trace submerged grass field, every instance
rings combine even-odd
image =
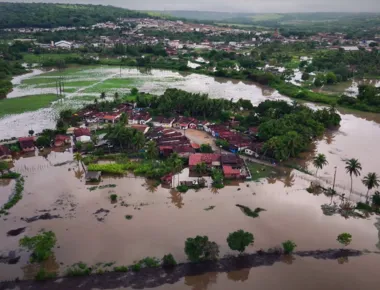
[[[6,115],[11,114],[18,114],[30,111],[35,111],[39,109],[49,107],[52,102],[58,100],[57,96],[54,94],[48,94],[44,95],[39,95],[22,97],[18,98],[6,99],[0,100],[0,118]]]

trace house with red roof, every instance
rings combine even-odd
[[[0,145],[0,160],[9,159],[13,158],[12,157],[11,152],[9,148],[3,145]]]
[[[54,146],[56,147],[60,147],[64,146],[69,145],[71,144],[71,140],[70,136],[62,135],[56,135],[55,139],[54,140]]]
[[[76,138],[84,136],[91,136],[91,133],[89,129],[87,128],[76,128],[74,131],[74,135]]]
[[[235,169],[231,166],[227,165],[223,165],[222,170],[223,168],[223,173],[225,177],[225,178],[230,179],[240,179],[241,177],[240,173],[240,169]]]
[[[196,127],[195,121],[196,123],[196,119],[187,117],[180,117],[173,123],[173,127],[179,129],[186,130],[190,128],[190,124],[192,128],[193,130],[195,126]]]
[[[189,166],[190,170],[194,170],[197,165],[201,163],[205,163],[208,167],[212,168],[213,167],[220,167],[221,161],[221,156],[220,154],[208,153],[196,153],[189,156]]]
[[[35,151],[34,138],[35,137],[23,137],[18,139],[22,152],[33,152]]]
[[[121,116],[121,114],[117,114],[118,113],[114,114],[107,114],[99,118],[102,122],[107,123],[115,124],[120,118]]]
[[[157,117],[153,117],[152,122],[154,127],[159,127],[170,128],[172,127],[175,120],[175,118],[166,118],[162,116],[155,116]]]

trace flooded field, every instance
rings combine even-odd
[[[56,81],[60,79],[64,82],[65,98],[54,103],[51,107],[28,113],[6,116],[0,120],[0,139],[23,136],[32,128],[37,134],[45,128],[54,128],[58,110],[69,108],[77,108],[86,103],[93,102],[95,98],[99,98],[103,91],[110,100],[116,91],[120,94],[128,93],[132,87],[136,87],[143,92],[161,94],[168,88],[177,88],[192,92],[206,93],[215,98],[224,98],[236,100],[240,98],[249,99],[256,104],[268,98],[275,99],[280,98],[287,99],[271,89],[259,87],[255,83],[222,79],[196,74],[191,74],[160,70],[135,69],[103,66],[89,67],[77,67],[69,68],[61,72],[57,71],[43,72],[39,70],[16,78],[14,81],[15,89],[6,97],[11,98],[33,95],[56,93]]]
[[[156,189],[145,179],[104,177],[100,185],[116,184],[115,188],[89,190],[93,185],[86,185],[83,179],[84,173],[72,159],[72,152],[52,152],[47,155],[22,158],[15,161],[15,170],[25,176],[24,198],[11,210],[9,215],[1,218],[0,237],[0,255],[7,255],[11,250],[22,256],[17,265],[0,264],[0,280],[18,277],[22,279],[33,278],[39,268],[28,265],[29,252],[19,250],[18,240],[25,235],[35,235],[42,229],[54,231],[57,237],[57,246],[54,250],[55,258],[46,262],[46,267],[63,273],[68,265],[81,261],[91,265],[101,262],[114,262],[118,265],[128,265],[147,256],[161,257],[165,254],[172,253],[179,262],[187,261],[183,250],[185,238],[200,235],[206,235],[220,245],[221,256],[232,253],[227,244],[226,238],[230,232],[240,229],[252,232],[255,237],[255,244],[246,251],[251,252],[276,246],[289,239],[296,241],[299,250],[338,248],[336,237],[340,232],[350,232],[354,238],[350,247],[354,249],[376,251],[379,240],[379,232],[375,226],[376,218],[360,219],[346,219],[340,216],[325,216],[321,209],[321,204],[329,204],[333,201],[324,195],[316,196],[308,193],[305,189],[314,177],[295,171],[286,171],[277,178],[265,179],[258,183],[253,182],[230,185],[218,191],[212,189],[192,190],[184,194],[160,187]],[[253,208],[260,207],[265,209],[258,218],[254,219],[243,214],[236,204],[241,204]],[[26,226],[25,232],[15,237],[6,236],[8,231]],[[47,213],[51,215],[52,219],[27,222],[28,218],[39,216]],[[115,192],[120,200],[115,204],[110,203],[109,195]],[[133,215],[131,220],[125,219],[125,215]],[[1,195],[7,193],[0,186]],[[214,205],[213,210],[204,210]],[[339,197],[333,200],[339,203]]]
[[[378,87],[380,87],[380,80],[376,79],[355,79],[345,82],[338,83],[333,85],[325,85],[318,89],[313,90],[317,92],[336,94],[345,94],[345,95],[354,97],[358,95],[359,91],[358,86],[363,84],[372,85]]]

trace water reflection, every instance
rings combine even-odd
[[[347,256],[342,256],[344,257],[339,257],[337,260],[338,264],[341,264],[339,265],[345,264],[349,262],[349,260]]]
[[[288,265],[292,265],[295,260],[296,262],[296,258],[292,255],[283,255],[281,258],[281,262],[283,262],[283,263]]]
[[[179,209],[180,209],[184,206],[182,194],[174,188],[170,190],[170,195],[169,199],[170,199],[172,204],[174,205]]]
[[[83,169],[82,171],[79,167],[75,170],[74,171],[75,178],[79,179],[77,180],[82,180],[82,177],[83,179],[85,173]]]
[[[186,276],[185,279],[185,285],[190,286],[192,290],[205,290],[209,289],[209,285],[216,284],[217,280],[218,273],[216,272],[211,272],[198,276]]]
[[[250,269],[243,269],[241,270],[228,272],[227,274],[227,278],[230,280],[237,282],[243,282],[247,280],[248,280],[250,271]]]
[[[56,260],[56,258],[54,254],[51,256],[45,261],[41,263],[29,263],[21,268],[24,274],[24,279],[29,279],[33,280],[40,269],[44,269],[49,273],[59,273],[60,266]]]

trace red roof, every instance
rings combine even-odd
[[[0,156],[4,156],[11,155],[11,152],[8,147],[1,145],[0,146]]]
[[[198,164],[203,162],[207,164],[211,164],[212,162],[219,161],[220,161],[221,154],[202,153],[195,153],[197,154],[192,154],[189,159],[189,166],[195,166]]]
[[[224,175],[238,175],[240,174],[240,170],[238,169],[234,169],[230,166],[226,165],[223,166],[223,171]]]
[[[119,118],[119,115],[106,115],[101,118],[105,120],[113,121]]]
[[[196,143],[192,142],[191,144],[192,148],[196,149],[200,149],[200,145]]]
[[[74,133],[75,137],[87,136],[91,136],[90,130],[86,128],[78,128],[74,130]]]
[[[70,140],[70,137],[65,135],[56,135],[55,140],[56,142],[59,141],[65,142],[66,140]]]

